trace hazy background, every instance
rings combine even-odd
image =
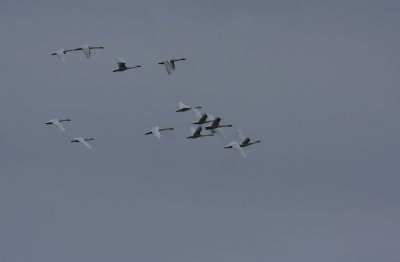
[[[1,47],[0,108],[0,262],[134,262],[164,262],[323,261],[398,262],[400,257],[400,125],[399,116],[400,22],[399,1],[120,1],[21,1],[1,0],[0,7]],[[246,161],[233,150],[224,150],[223,146],[236,138],[234,131],[225,129],[226,140],[216,137],[188,141],[189,123],[195,119],[192,112],[174,113],[180,100],[190,105],[202,105],[206,111],[240,127],[246,135],[264,142],[245,149],[249,157]],[[75,48],[84,44],[103,45],[105,50],[95,50],[89,60],[80,52],[67,54],[65,64],[61,64],[51,53],[61,48]],[[166,134],[161,140],[143,134],[155,125],[176,127],[176,132]],[[165,58],[188,58],[187,62],[177,63],[177,69],[170,77],[159,63]],[[121,73],[112,73],[118,57],[124,57],[129,65],[141,64],[142,68]],[[67,134],[43,124],[51,118],[72,118],[72,122],[65,124]],[[92,150],[67,141],[76,136],[95,137]]]

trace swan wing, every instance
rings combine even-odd
[[[172,74],[173,69],[172,65],[169,61],[165,61],[164,64],[166,68],[167,73],[170,75]]]
[[[190,126],[190,134],[193,135],[195,133],[196,129],[192,126]]]
[[[188,108],[190,108],[182,102],[180,101],[178,104],[179,109]]]
[[[236,128],[236,132],[238,137],[240,140],[240,142],[243,142],[245,139],[245,137],[243,133],[240,129]]]
[[[247,156],[245,152],[244,151],[237,142],[235,142],[231,143],[231,144],[233,148],[234,149],[239,153],[241,154],[243,158],[247,159]]]
[[[217,134],[220,138],[224,138],[224,133],[222,129],[220,128],[215,128],[217,129],[212,129],[209,131],[213,134]]]
[[[91,51],[88,45],[85,45],[81,47],[84,52],[84,53],[87,59],[88,58],[91,56]]]
[[[63,125],[57,120],[52,122],[54,123],[53,124],[59,128],[62,132],[66,132],[66,131]]]
[[[197,109],[196,108],[192,108],[193,111],[198,121],[202,116],[202,113]]]
[[[159,130],[159,127],[155,127],[151,129],[152,132],[155,137],[160,138],[161,138],[161,134]]]
[[[65,57],[64,50],[62,49],[58,50],[56,53],[58,58],[61,63],[65,63]]]
[[[93,149],[92,148],[89,143],[82,138],[77,139],[85,146],[89,148],[89,149]]]

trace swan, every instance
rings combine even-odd
[[[161,138],[161,133],[160,133],[161,131],[170,130],[174,130],[174,128],[161,128],[161,130],[158,126],[156,127],[151,128],[151,131],[150,131],[144,134],[147,135],[153,134],[155,137],[160,138]]]
[[[187,59],[183,58],[179,58],[181,59],[172,59],[168,60],[158,63],[159,64],[164,64],[166,68],[167,73],[170,75],[171,75],[173,70],[175,70],[175,62],[178,61],[184,61]]]
[[[191,123],[194,124],[200,125],[208,123],[213,121],[212,117],[204,113],[201,113],[198,109],[194,108],[192,108],[192,110],[194,113],[198,121]]]
[[[184,102],[179,102],[178,105],[179,109],[175,112],[184,112],[194,109],[198,109],[203,107],[199,106],[194,107],[188,106],[184,104],[182,103]]]
[[[92,149],[92,148],[88,142],[87,144],[87,141],[91,141],[95,139],[93,138],[89,138],[77,137],[75,138],[69,142],[78,143],[80,143],[78,142],[82,143],[82,144],[90,149]]]
[[[212,122],[216,119],[215,118],[213,115],[209,114],[203,114],[201,115],[200,111],[194,108],[191,110],[195,111],[196,116],[200,119],[196,122],[195,122],[191,124],[196,124],[201,125],[207,123]],[[217,134],[220,138],[224,138],[224,133],[222,129],[221,128],[218,128],[214,129],[210,129],[210,132],[213,134]]]
[[[61,119],[63,120],[56,119],[52,119],[45,123],[48,125],[54,125],[59,128],[62,132],[66,132],[65,128],[64,127],[61,123],[62,122],[68,122],[72,120],[68,119]]]
[[[189,139],[194,139],[207,136],[211,136],[215,135],[211,133],[209,134],[204,134],[206,135],[201,134],[202,128],[201,126],[197,127],[197,129],[193,129],[195,128],[192,126],[190,126],[190,130],[191,136],[187,137]]]
[[[217,117],[218,118],[215,118],[212,122],[210,126],[205,127],[206,130],[210,130],[219,128],[224,127],[230,127],[234,126],[230,124],[224,125],[220,125],[221,118]]]
[[[133,67],[127,67],[126,64],[125,60],[122,58],[120,58],[119,57],[117,65],[119,67],[111,72],[120,72],[130,69],[138,68],[142,66],[138,65]]]
[[[91,50],[94,49],[104,49],[104,47],[102,46],[94,46],[84,45],[78,48],[72,50],[74,51],[83,50],[84,53],[87,58],[89,58],[91,55]]]
[[[65,63],[65,54],[68,52],[75,51],[75,49],[60,49],[54,53],[50,54],[53,56],[55,56],[56,55],[61,63]]]
[[[241,154],[243,158],[247,159],[247,155],[246,154],[238,142],[231,142],[228,146],[224,147],[225,149],[232,148],[236,151]]]
[[[240,140],[239,145],[241,147],[245,147],[249,146],[253,144],[259,143],[262,141],[258,140],[251,142],[251,141],[249,137],[245,137],[244,135],[240,129],[236,128],[236,131],[238,136]]]

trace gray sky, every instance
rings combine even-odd
[[[142,262],[281,261],[317,262],[352,261],[398,261],[400,256],[400,190],[400,146],[399,95],[400,43],[398,1],[86,1],[19,1],[3,0],[0,4],[1,43],[0,136],[0,262],[110,262],[138,261]],[[236,152],[223,150],[223,146],[236,138],[233,130],[225,130],[226,139],[215,138],[187,141],[192,113],[174,113],[180,100],[191,105],[202,105],[206,111],[240,127],[246,135],[264,142],[245,149],[250,159],[244,160]],[[74,48],[84,44],[105,45],[105,50],[95,50],[91,59],[86,59],[82,53],[68,53],[65,65],[49,54],[60,48]],[[160,140],[142,135],[154,125],[172,126],[178,129]],[[164,59],[186,57],[188,61],[179,63],[173,75],[169,76],[158,62]],[[122,73],[112,73],[118,57],[124,57],[130,65],[141,64],[143,68]],[[43,123],[54,117],[72,119],[65,134]],[[93,151],[67,141],[75,136],[94,136]]]

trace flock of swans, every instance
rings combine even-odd
[[[193,111],[196,119],[190,126],[190,135],[186,139],[196,139],[202,137],[211,137],[216,134],[223,138],[224,136],[221,128],[230,127],[234,127],[232,124],[221,124],[221,118],[219,117],[214,118],[212,115],[201,112],[202,106],[194,106],[194,107],[186,105],[182,102],[179,102],[177,112]],[[231,148],[240,153],[243,158],[248,158],[243,148],[261,142],[261,140],[251,141],[250,137],[247,137],[235,126],[236,132],[238,137],[238,141],[234,141],[225,146],[225,150]],[[70,52],[81,51],[82,50],[87,59],[91,57],[92,50],[97,49],[104,49],[104,46],[96,46],[84,45],[80,47],[71,49],[60,49],[54,53],[50,54],[53,56],[57,56],[61,63],[65,63],[65,54]],[[171,59],[158,63],[165,66],[167,74],[171,75],[176,68],[175,62],[180,61],[186,61],[185,57],[178,59]],[[127,66],[126,62],[123,58],[119,58],[117,64],[117,68],[111,72],[120,72],[141,67],[140,65],[132,66]],[[45,123],[45,124],[54,126],[63,132],[67,132],[62,122],[71,122],[71,119],[52,119]],[[175,130],[173,127],[161,128],[157,126],[150,129],[145,135],[153,135],[157,138],[161,138],[161,132],[166,131],[171,131]],[[80,143],[91,150],[92,148],[88,141],[93,141],[94,138],[76,137],[69,142],[76,143]],[[206,134],[202,133],[203,127],[203,125],[209,124],[204,129],[208,131]],[[196,129],[193,125],[197,125]]]

